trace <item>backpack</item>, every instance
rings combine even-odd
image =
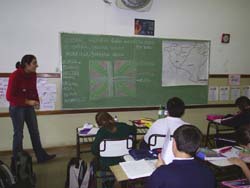
[[[67,176],[65,184],[65,188],[95,188],[96,186],[96,184],[93,166],[92,163],[88,163],[78,158],[71,158],[67,166]]]
[[[0,188],[10,188],[14,187],[16,182],[14,177],[11,171],[8,166],[1,161],[0,162]]]
[[[32,162],[32,158],[29,154],[29,153],[25,151],[20,151],[22,152],[18,152],[17,157],[16,159],[12,158],[11,170],[16,177],[16,182],[17,180],[18,187],[33,188],[35,187],[36,181],[36,177],[33,171]]]

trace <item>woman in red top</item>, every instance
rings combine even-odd
[[[38,163],[42,163],[54,158],[57,155],[48,155],[46,151],[43,149],[41,144],[36,115],[34,108],[39,108],[39,99],[36,84],[37,77],[36,74],[36,70],[38,66],[36,58],[34,55],[26,55],[22,58],[21,62],[17,62],[16,67],[18,69],[14,71],[10,76],[7,90],[6,97],[10,104],[9,110],[13,125],[14,130],[13,141],[13,154],[14,160],[17,156],[17,153],[23,149],[23,134],[24,122],[26,123],[29,131],[32,144],[35,153],[37,158]]]

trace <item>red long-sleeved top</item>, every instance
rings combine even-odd
[[[25,71],[21,68],[19,68],[10,75],[7,89],[6,96],[7,100],[9,101],[11,106],[29,106],[25,104],[25,99],[27,99],[39,101],[38,93],[37,91],[36,82],[37,78],[36,73],[25,73]]]

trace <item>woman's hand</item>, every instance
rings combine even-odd
[[[35,100],[33,100],[25,99],[25,104],[29,105],[30,106],[39,106],[39,102]]]

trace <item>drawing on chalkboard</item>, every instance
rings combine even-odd
[[[89,90],[90,92],[89,96],[90,100],[94,100],[107,98],[114,97],[136,97],[136,70],[135,65],[126,61],[122,60],[110,61],[105,61],[91,60],[89,63],[89,71],[90,79]]]
[[[208,78],[209,56],[209,42],[193,41],[188,41],[168,40],[162,42],[162,54],[163,58],[162,67],[162,86],[171,86],[192,85],[208,85]]]

